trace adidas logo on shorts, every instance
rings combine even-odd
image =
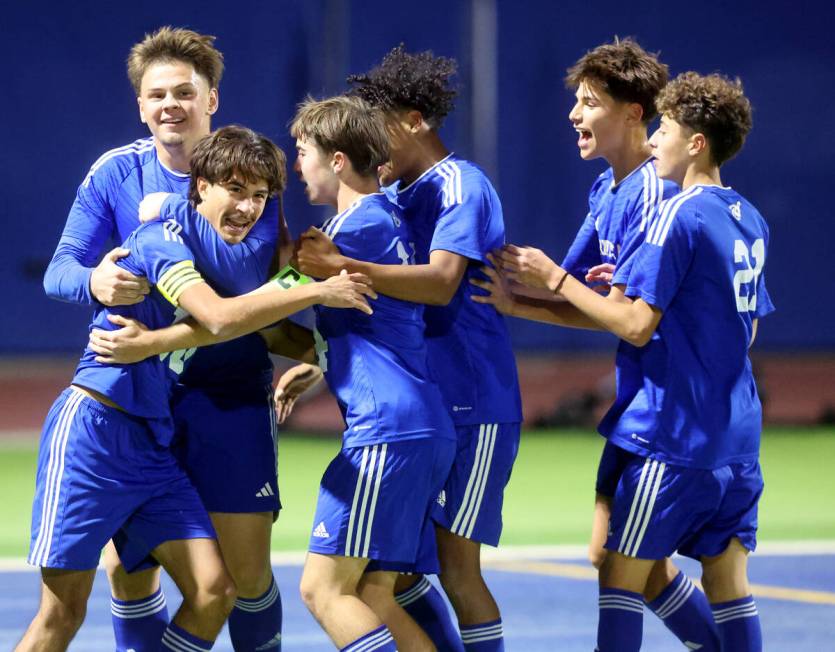
[[[445,507],[446,503],[446,497],[445,490],[441,490],[440,494],[439,495],[436,500],[436,501],[441,507]]]
[[[269,483],[265,483],[263,487],[256,493],[256,497],[269,497],[275,495]]]
[[[330,537],[330,536],[325,526],[323,521],[317,525],[313,531],[313,536],[320,538],[326,538]]]

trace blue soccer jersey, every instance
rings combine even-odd
[[[663,203],[650,222],[644,242],[636,253],[626,284],[626,296],[642,299],[664,313],[649,343],[639,348],[621,341],[617,357],[617,396],[614,404],[601,423],[600,432],[618,446],[642,456],[686,467],[710,469],[737,462],[757,460],[762,416],[748,353],[755,320],[774,310],[765,285],[764,267],[769,238],[767,224],[755,208],[731,188],[696,184]]]
[[[658,178],[653,162],[650,158],[615,185],[613,168],[609,168],[597,178],[589,193],[589,211],[561,266],[583,283],[590,267],[605,263],[617,266],[626,262],[642,241],[650,217],[663,199],[669,198],[678,192],[676,183]]]
[[[429,377],[421,305],[380,295],[372,304],[373,316],[357,311],[316,306],[316,348],[320,366],[331,390],[336,397],[346,423],[343,444],[346,448],[401,440],[434,437],[455,439],[454,429],[444,408],[438,387]],[[410,264],[408,232],[398,209],[381,193],[362,198],[324,224],[323,228],[345,256],[381,264]]]
[[[178,311],[178,299],[185,289],[204,280],[197,267],[205,271],[205,279],[229,294],[253,288],[259,276],[258,264],[236,264],[237,260],[247,260],[247,243],[235,246],[224,243],[204,218],[188,207],[182,198],[170,198],[163,207],[163,214],[170,217],[139,226],[121,245],[132,253],[116,263],[134,274],[147,277],[154,289],[143,302],[129,306],[101,307],[95,312],[92,327],[111,330],[116,327],[106,318],[110,314],[118,314],[136,319],[153,329],[168,326],[185,313]],[[161,444],[168,444],[171,434],[171,417],[169,403],[172,386],[195,353],[195,349],[183,350],[148,358],[135,364],[123,365],[101,364],[95,361],[96,355],[88,346],[81,359],[72,383],[97,391],[107,397],[131,415],[160,422],[152,426]]]
[[[504,245],[505,233],[501,202],[485,174],[475,165],[451,154],[427,170],[414,182],[401,190],[397,183],[389,189],[406,216],[413,239],[418,264],[427,264],[431,251],[444,250],[471,259],[455,295],[447,306],[426,306],[424,314],[430,368],[440,387],[446,405],[456,425],[521,422],[522,418],[517,369],[508,331],[503,317],[491,306],[474,302],[471,297],[475,290],[469,279],[483,277],[478,268],[488,263],[486,254]]]
[[[50,297],[78,303],[96,303],[90,292],[90,267],[95,266],[111,241],[122,242],[139,226],[138,206],[144,196],[154,192],[170,192],[186,196],[189,186],[189,175],[167,169],[159,160],[153,138],[146,138],[107,152],[96,161],[79,187],[62,235],[44,279],[44,286]],[[265,376],[272,377],[272,367],[262,338],[255,333],[238,340],[201,348],[194,359],[196,373],[183,376],[183,383],[200,386],[207,382],[239,387],[244,378],[260,395]],[[262,270],[262,278],[266,279],[268,269],[278,241],[278,202],[272,201],[267,206],[263,217],[255,226],[246,239]],[[236,365],[228,365],[229,360],[237,360]]]

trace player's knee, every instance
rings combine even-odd
[[[260,596],[269,588],[272,575],[272,571],[269,565],[265,565],[260,563],[252,563],[230,569],[239,596],[251,598]]]
[[[207,618],[219,618],[222,622],[233,609],[237,594],[236,587],[231,577],[225,573],[220,573],[209,580],[201,582],[188,594],[184,596],[184,600],[189,602],[194,611],[201,614],[205,614]]]
[[[81,626],[86,616],[86,600],[74,600],[69,602],[55,602],[51,604],[46,608],[42,608],[41,617],[46,628],[62,632],[67,635],[72,636]]]
[[[308,609],[317,619],[324,609],[325,593],[320,585],[304,574],[299,585],[300,595],[302,600]]]

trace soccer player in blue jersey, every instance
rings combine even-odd
[[[600,570],[599,652],[640,650],[642,634],[642,595],[655,562],[677,551],[702,561],[704,589],[710,602],[723,651],[761,651],[761,627],[747,577],[747,555],[756,547],[757,507],[763,484],[758,458],[762,412],[747,352],[756,334],[758,320],[773,310],[763,274],[769,236],[767,225],[757,210],[735,191],[722,185],[720,166],[739,151],[751,126],[751,107],[739,84],[718,75],[701,76],[693,72],[679,75],[658,96],[661,125],[651,139],[658,175],[677,182],[683,190],[656,209],[630,269],[615,273],[613,281],[630,301],[613,301],[595,294],[535,248],[506,247],[498,260],[506,277],[558,293],[579,312],[521,309],[525,316],[607,330],[619,336],[617,398],[599,429],[626,457],[614,498],[606,558]],[[482,300],[513,310],[498,274],[491,271],[490,296]]]
[[[480,572],[481,544],[498,545],[502,524],[501,515],[503,496],[520,443],[521,403],[515,361],[504,319],[488,306],[480,306],[469,300],[473,290],[467,280],[477,276],[488,252],[504,243],[505,234],[501,203],[491,183],[477,166],[449,152],[437,133],[441,123],[452,108],[456,92],[450,85],[456,62],[427,52],[412,54],[396,47],[371,72],[349,78],[357,95],[386,112],[392,160],[381,169],[381,178],[393,200],[402,208],[413,237],[417,265],[404,266],[357,260],[335,250],[323,232],[307,232],[298,255],[299,264],[316,276],[327,277],[343,269],[364,271],[378,282],[380,292],[399,299],[426,304],[424,315],[430,369],[439,383],[444,402],[457,428],[458,448],[455,465],[435,507],[441,583],[456,612],[461,636],[450,621],[445,602],[424,576],[402,576],[397,584],[398,598],[441,650],[463,650],[486,652],[504,649],[500,611]]]
[[[576,101],[568,117],[577,132],[579,153],[584,160],[602,158],[611,166],[597,178],[589,193],[589,212],[561,265],[576,278],[592,282],[611,279],[612,272],[623,273],[637,247],[642,243],[649,219],[662,200],[678,192],[678,186],[673,181],[660,179],[655,170],[647,137],[647,127],[656,116],[655,98],[667,81],[667,67],[629,38],[599,46],[588,52],[569,69],[566,82],[575,92]],[[718,649],[718,637],[705,595],[668,559],[654,566],[644,593],[646,604],[685,645],[698,646],[705,652]],[[590,558],[597,569],[603,562],[612,501],[625,457],[617,447],[606,441],[598,469]],[[623,288],[615,286],[613,298],[621,296]]]
[[[399,569],[416,567],[421,540],[433,543],[430,511],[449,474],[456,448],[455,431],[437,386],[431,379],[424,336],[423,305],[381,295],[374,303],[373,316],[347,315],[328,309],[317,309],[315,338],[320,367],[341,408],[346,424],[342,448],[323,475],[301,587],[304,602],[337,646],[345,652],[395,649],[407,651],[435,650],[429,638],[394,600],[394,586]],[[345,255],[372,263],[408,267],[414,263],[410,235],[401,211],[379,190],[377,170],[390,156],[383,115],[356,97],[337,97],[320,101],[307,100],[300,107],[290,129],[299,150],[296,167],[311,203],[333,206],[339,213],[325,222],[321,229]],[[437,561],[430,557],[426,572],[437,572]]]
[[[82,622],[102,548],[112,537],[126,569],[140,568],[151,557],[165,567],[184,595],[183,605],[152,648],[149,642],[144,649],[209,650],[234,604],[235,586],[223,563],[211,521],[194,488],[169,448],[176,429],[169,402],[176,378],[194,352],[155,357],[130,365],[108,365],[96,361],[96,353],[86,348],[69,388],[56,400],[44,425],[39,453],[29,563],[42,568],[42,603],[16,650],[65,650]],[[370,310],[362,295],[369,287],[346,275],[321,283],[281,291],[271,282],[267,291],[249,296],[222,299],[207,283],[199,269],[220,286],[234,287],[237,275],[252,274],[251,270],[224,266],[223,252],[230,245],[239,245],[261,216],[268,197],[282,191],[285,180],[283,153],[267,139],[243,128],[226,128],[201,141],[193,153],[194,179],[189,193],[201,216],[179,215],[139,227],[122,244],[128,254],[115,263],[137,277],[146,277],[151,291],[142,302],[127,307],[98,307],[92,325],[110,328],[109,316],[117,314],[138,319],[152,327],[166,326],[187,313],[217,338],[231,338],[262,328],[290,314],[317,303]]]
[[[95,162],[79,188],[54,257],[43,280],[48,295],[62,300],[111,306],[136,304],[148,294],[148,282],[115,263],[126,251],[117,248],[101,257],[109,240],[123,241],[138,225],[137,208],[145,194],[160,192],[188,193],[190,157],[195,144],[210,131],[210,119],[219,106],[218,87],[223,70],[223,57],[213,46],[214,38],[187,30],[164,27],[133,46],[128,61],[128,75],[136,93],[141,120],[150,128],[151,136],[105,153]],[[275,421],[271,393],[273,371],[264,339],[255,333],[231,342],[198,350],[181,379],[173,408],[181,429],[179,455],[213,519],[227,564],[239,590],[239,602],[230,618],[230,635],[237,649],[256,647],[281,635],[281,601],[268,559],[272,522],[280,507],[276,470]],[[164,597],[159,588],[158,569],[125,575],[111,546],[104,556],[113,591],[112,618],[118,650],[139,649],[158,638],[168,619]],[[278,203],[272,199],[246,240],[257,263],[259,278],[247,291],[266,281],[280,233]],[[229,474],[230,445],[239,462],[233,477]]]

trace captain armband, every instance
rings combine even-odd
[[[289,289],[313,282],[313,279],[305,275],[298,271],[289,264],[283,268],[274,276],[269,281],[269,283],[275,283],[282,289]]]

